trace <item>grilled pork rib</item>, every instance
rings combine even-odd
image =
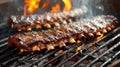
[[[35,15],[21,16],[10,16],[8,19],[8,27],[13,30],[18,32],[27,31],[31,31],[33,29],[47,29],[60,26],[60,25],[64,25],[70,23],[71,22],[75,22],[77,20],[78,16],[81,17],[85,17],[83,16],[87,13],[86,8],[87,7],[82,7],[79,9],[75,9],[68,12],[64,12],[54,13],[48,13],[41,15]]]
[[[32,32],[28,32],[19,34],[16,34],[12,36],[10,36],[8,43],[9,46],[15,46],[21,50],[24,51],[39,51],[44,49],[51,50],[55,48],[57,46],[62,47],[66,46],[66,43],[75,44],[78,39],[81,41],[91,37],[93,38],[102,35],[100,34],[105,34],[107,33],[116,27],[118,22],[117,23],[117,19],[115,17],[111,16],[107,15],[109,16],[98,16],[90,20],[86,20],[82,21],[69,24],[62,27],[57,27],[51,30],[52,29],[47,30],[40,32],[42,31],[34,32],[36,31]]]

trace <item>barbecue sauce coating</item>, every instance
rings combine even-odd
[[[11,16],[8,18],[8,22],[7,23],[9,28],[14,31],[19,32],[30,31],[34,29],[39,30],[48,29],[60,26],[61,25],[65,25],[71,22],[75,22],[76,21],[78,16],[80,17],[81,15],[81,18],[86,16],[84,16],[86,13],[85,9],[87,9],[83,7],[80,9],[75,9],[68,12],[51,13],[47,13],[42,15],[34,15],[20,16]]]
[[[55,49],[56,46],[62,47],[66,46],[66,43],[73,44],[75,44],[77,39],[79,39],[81,41],[85,40],[87,38],[91,38],[91,37],[93,38],[99,36],[99,35],[108,33],[111,30],[109,29],[108,28],[114,29],[117,25],[118,22],[116,18],[112,16],[108,15],[101,15],[103,16],[99,16],[92,18],[94,19],[89,20],[79,21],[80,22],[71,23],[67,25],[65,25],[61,27],[56,27],[56,28],[43,31],[41,31],[35,32],[35,31],[18,34],[16,34],[12,36],[11,35],[8,41],[8,45],[11,46],[15,46],[19,49],[21,50],[21,49],[25,51],[39,51],[44,49],[51,50]]]

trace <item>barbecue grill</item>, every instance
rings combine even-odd
[[[22,52],[22,53],[17,49],[15,47],[11,48],[7,45],[8,43],[8,38],[9,36],[14,34],[14,32],[9,30],[6,23],[1,23],[0,26],[0,67],[54,67],[52,66],[59,67],[107,67],[111,66],[116,67],[120,65],[120,61],[116,61],[120,59],[120,28],[119,26],[111,31],[102,38],[98,40],[94,41],[96,40],[87,41],[83,41],[78,44],[74,45],[70,45],[65,48],[57,48],[54,50],[47,51],[47,50],[40,51],[36,52]],[[115,15],[119,20],[119,15]],[[83,48],[81,47],[84,46]],[[80,50],[77,50],[78,49]]]

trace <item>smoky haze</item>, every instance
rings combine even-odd
[[[82,6],[86,6],[88,11],[87,16],[88,18],[94,16],[102,14],[114,14],[115,13],[114,8],[112,4],[114,0],[71,0],[73,7],[74,8],[80,8]],[[7,22],[7,20],[8,16],[13,15],[23,15],[23,12],[24,0],[14,0],[9,2],[3,3],[1,4],[0,2],[0,23]],[[46,12],[50,12],[51,8],[55,3],[60,2],[61,10],[63,10],[64,4],[60,1],[62,0],[41,0],[40,5],[39,4],[40,8],[35,11],[35,13],[40,14]],[[41,6],[45,1],[49,1],[50,3],[50,4],[47,8],[43,9],[42,10]]]
[[[15,1],[11,1],[0,4],[0,23],[4,23],[8,21],[7,20],[8,16],[13,15],[22,15],[23,13],[23,5],[22,7],[23,3],[22,0],[13,0]]]

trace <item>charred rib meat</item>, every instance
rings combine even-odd
[[[11,36],[10,36],[8,44],[10,45],[8,46],[13,46],[13,45],[20,49],[20,50],[27,51],[39,51],[44,49],[51,50],[55,48],[57,46],[62,47],[66,46],[66,43],[74,44],[76,43],[76,39],[82,40],[81,41],[91,37],[93,38],[98,36],[102,34],[106,34],[107,33],[116,27],[118,22],[117,23],[117,19],[115,17],[111,16],[107,15],[109,16],[98,16],[94,18],[91,20],[86,20],[73,23],[66,25],[62,27],[57,27],[52,30],[51,29],[47,30],[40,32],[42,31],[34,32],[29,32],[18,34]]]
[[[13,30],[18,32],[27,31],[31,31],[33,29],[49,29],[53,27],[58,27],[58,26],[67,24],[71,22],[75,22],[77,20],[77,16],[81,17],[85,17],[84,16],[86,13],[87,12],[85,7],[80,8],[82,9],[75,9],[68,12],[64,12],[54,13],[48,13],[41,15],[35,15],[21,16],[10,16],[8,19],[8,27]]]

